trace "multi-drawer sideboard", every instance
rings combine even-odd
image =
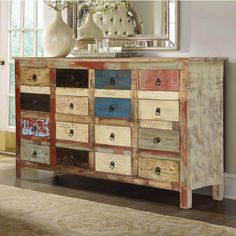
[[[189,209],[192,205],[192,190],[207,186],[213,186],[213,198],[217,200],[223,200],[223,82],[224,58],[150,58],[140,57],[138,58],[105,58],[93,59],[71,58],[19,58],[15,59],[16,83],[16,139],[17,143],[16,172],[17,176],[21,177],[21,169],[25,167],[37,168],[98,178],[149,186],[176,191],[180,192],[180,207]]]

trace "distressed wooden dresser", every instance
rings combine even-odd
[[[16,124],[17,146],[16,171],[17,176],[21,177],[21,169],[25,167],[38,168],[86,176],[125,182],[177,191],[180,193],[180,207],[189,209],[192,205],[192,190],[207,186],[213,186],[213,198],[219,200],[223,199],[223,80],[224,58],[139,58],[93,59],[61,58],[17,58],[15,62],[16,74]]]

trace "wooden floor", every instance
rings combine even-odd
[[[24,168],[22,179],[15,179],[15,162],[14,158],[4,157],[5,158],[0,157],[0,184],[9,185],[27,189],[77,198],[113,205],[127,207],[139,210],[174,216],[191,219],[203,221],[216,224],[228,226],[236,228],[236,201],[226,199],[221,202],[215,201],[210,197],[197,194],[193,194],[193,208],[189,210],[183,210],[179,208],[179,195],[175,192],[127,184],[82,177],[69,175],[63,175],[57,176],[50,172]]]

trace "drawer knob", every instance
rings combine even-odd
[[[156,175],[160,175],[161,173],[161,168],[160,167],[156,167],[155,169],[155,173]]]
[[[157,78],[155,82],[156,87],[157,86],[160,86],[161,85],[161,81],[160,78]]]
[[[160,137],[157,137],[153,139],[153,143],[160,143],[161,140]]]
[[[110,135],[110,140],[113,141],[114,141],[115,137],[115,135],[116,134],[112,133]]]
[[[157,106],[155,113],[158,117],[161,113],[161,109],[158,107]]]
[[[38,103],[37,99],[33,99],[33,104],[37,104]]]
[[[115,81],[114,77],[111,77],[110,81],[110,85],[114,86],[115,85]]]
[[[74,134],[74,130],[72,128],[69,133],[69,135],[71,138]]]
[[[37,126],[35,125],[33,125],[32,129],[31,127],[32,132],[36,133],[37,131]]]
[[[37,154],[37,152],[35,151],[33,151],[32,156],[32,158],[36,158]]]
[[[112,105],[110,105],[109,108],[109,112],[114,112],[115,111],[115,107]]]
[[[73,110],[74,108],[74,104],[72,103],[70,103],[70,110]]]
[[[35,74],[32,75],[32,80],[35,81],[37,80],[37,75]]]
[[[111,160],[109,168],[110,167],[112,169],[116,168],[115,167],[115,163],[116,162],[112,161]]]

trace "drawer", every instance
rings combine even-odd
[[[102,98],[98,97],[100,98],[95,98],[95,112],[96,116],[101,117],[114,118],[127,119],[131,119],[131,113],[132,115],[131,108],[131,101],[130,99],[120,98]]]
[[[98,144],[112,145],[116,146],[120,146],[131,147],[131,131],[130,127],[111,126],[99,125],[95,125],[95,143]]]
[[[50,147],[48,146],[31,144],[25,143],[21,143],[20,151],[21,155],[21,159],[23,160],[40,163],[46,164],[50,164]]]
[[[180,87],[179,78],[179,70],[140,70],[139,73],[139,89],[142,90],[149,90],[153,91],[157,90],[170,91],[179,91],[179,85]]]
[[[144,149],[159,150],[164,151],[179,152],[179,132],[177,131],[173,131],[157,129],[141,128],[139,128],[139,147],[140,149]]]
[[[131,88],[131,71],[129,70],[96,70],[95,75],[95,85],[96,89],[113,89],[130,90]]]
[[[139,176],[145,178],[158,180],[168,182],[179,182],[179,162],[175,161],[146,158],[139,158]]]
[[[78,150],[73,149],[61,148],[57,147],[56,150],[56,164],[59,165],[70,166],[74,166],[87,169],[89,166],[89,153],[88,151]]]
[[[50,74],[49,69],[30,68],[29,68],[21,68],[20,73],[20,84],[23,85],[36,86],[45,87],[49,87],[50,85]]]
[[[40,111],[45,112],[50,112],[50,96],[48,95],[37,94],[25,93],[21,93],[20,95],[20,99],[21,109],[24,110]]]
[[[108,153],[104,153],[96,152],[95,155],[95,170],[98,171],[110,173],[126,175],[131,175],[131,157],[129,156],[113,154]]]
[[[56,122],[56,139],[64,140],[81,142],[88,143],[88,124],[83,124],[64,122]]]
[[[88,115],[88,97],[67,96],[62,96],[58,95],[57,97],[56,95],[56,113],[70,114],[77,115]]]
[[[49,123],[49,119],[44,119],[26,118],[22,118],[21,121],[21,134],[24,135],[39,137],[50,137],[50,130]]]
[[[56,87],[63,87],[80,88],[88,88],[88,70],[86,69],[57,69],[56,72]]]
[[[179,121],[179,101],[175,101],[157,100],[139,100],[139,119],[156,120],[176,121]]]

